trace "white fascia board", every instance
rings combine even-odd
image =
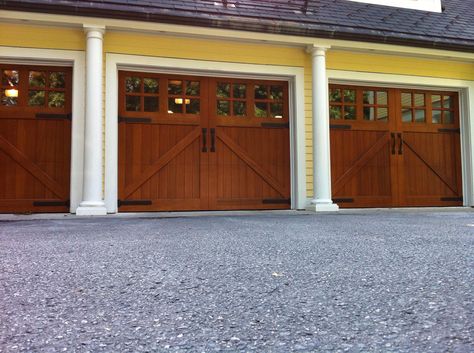
[[[434,12],[438,12],[438,13],[442,12],[441,0],[347,0],[350,1],[364,3],[380,5],[396,7]]]
[[[328,46],[335,50],[345,50],[378,53],[388,53],[403,56],[412,56],[430,58],[438,58],[451,60],[474,61],[474,53],[414,47],[408,46],[330,39],[324,39],[266,33],[200,27],[146,22],[76,16],[0,10],[0,22],[14,22],[29,25],[36,25],[57,26],[82,28],[84,23],[100,23],[105,26],[107,31],[117,31],[146,33],[187,37],[194,37],[210,39],[235,40],[241,42],[256,42],[277,45],[304,47],[309,45]]]

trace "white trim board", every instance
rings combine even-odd
[[[460,100],[461,155],[462,161],[462,179],[464,206],[474,206],[474,147],[472,143],[474,134],[474,81],[415,76],[392,74],[369,73],[361,72],[337,70],[328,70],[327,74],[330,83],[339,83],[400,88],[413,88],[454,91],[459,92]]]
[[[155,57],[106,53],[106,116],[105,139],[105,202],[108,213],[115,213],[119,210],[117,206],[118,192],[118,71],[122,69],[160,72],[187,73],[204,76],[249,77],[286,79],[289,83],[290,95],[290,126],[291,164],[291,187],[292,193],[291,197],[293,209],[304,209],[306,202],[305,134],[304,87],[304,68],[300,67],[247,64]]]
[[[0,46],[0,62],[8,63],[46,65],[73,66],[72,89],[72,114],[71,149],[70,204],[70,212],[74,213],[82,199],[83,171],[84,147],[84,110],[85,78],[84,74],[85,70],[85,56],[83,51],[61,50],[39,49],[23,48]]]

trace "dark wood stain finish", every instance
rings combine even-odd
[[[332,89],[349,89],[357,91],[357,116],[355,120],[331,119],[331,155],[333,199],[341,200],[340,207],[394,207],[417,206],[455,206],[462,205],[462,192],[458,94],[451,92],[421,91],[380,88],[331,85]],[[388,91],[388,121],[363,120],[363,92],[369,90]],[[414,122],[403,122],[401,92],[424,95],[425,101],[423,106],[413,107],[413,111],[424,111],[426,121]],[[431,97],[440,95],[451,98],[453,122],[432,123],[432,111],[436,109],[432,107]]]
[[[4,70],[17,70],[19,74],[19,82],[16,86],[19,93],[16,105],[0,104],[0,213],[65,212],[69,212],[70,165],[71,143],[71,121],[72,69],[64,67],[30,66],[12,65],[0,65],[0,77]],[[56,91],[65,93],[65,107],[49,107],[47,102],[41,106],[28,106],[28,97],[29,85],[28,81],[29,71],[56,72],[65,72],[65,88]],[[6,83],[0,81],[1,93],[9,87]],[[52,91],[47,87],[39,90]]]
[[[220,210],[243,209],[285,209],[290,207],[290,159],[288,105],[288,87],[286,82],[242,80],[128,72],[119,72],[119,186],[120,211]],[[126,111],[125,79],[131,76],[159,80],[159,110],[154,112]],[[200,82],[200,112],[196,114],[186,114],[183,107],[182,113],[169,113],[168,99],[182,99],[168,93],[167,84],[172,81],[185,81]],[[254,102],[253,87],[258,84],[269,86],[277,85],[282,87],[282,98],[276,104],[282,104],[282,118],[256,117],[253,110]],[[220,115],[217,106],[217,87],[219,83],[247,85],[245,98],[226,97],[230,105],[246,101],[245,115]],[[268,103],[267,108],[276,101],[261,99],[262,103]],[[183,96],[183,102],[187,107],[186,99],[194,99],[190,96]],[[134,200],[149,200],[149,202],[134,202]]]

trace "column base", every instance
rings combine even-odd
[[[103,202],[88,202],[86,201],[81,203],[79,207],[76,210],[76,215],[81,216],[102,216],[107,215],[107,210]]]
[[[335,212],[339,211],[339,207],[338,205],[331,202],[332,203],[312,203],[306,207],[307,212],[308,211],[319,212]]]

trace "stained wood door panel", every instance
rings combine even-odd
[[[220,151],[218,158],[220,159],[216,170],[217,178],[218,199],[258,199],[269,198],[286,197],[287,195],[281,185],[271,174],[262,168],[254,167],[259,165],[253,161],[248,157],[244,156],[242,159],[231,149],[225,144],[221,142],[216,145]],[[273,184],[269,183],[267,179],[273,179]]]
[[[458,97],[456,93],[412,90],[406,90],[332,85],[330,106],[333,117],[331,135],[332,180],[333,198],[342,207],[387,207],[410,206],[447,206],[462,205],[462,188]]]
[[[51,120],[13,119],[1,118],[0,123],[0,172],[0,212],[64,212],[68,210],[70,167],[70,133],[71,125],[69,121],[61,120]],[[62,203],[62,206],[36,206],[36,202],[49,203]]]
[[[119,211],[191,210],[234,209],[277,209],[290,207],[290,170],[287,84],[279,82],[196,77],[120,72],[119,118]],[[147,112],[142,103],[159,96],[159,109]],[[148,85],[146,91],[143,86],[151,82],[160,86],[159,90]]]
[[[454,133],[427,133],[409,132],[404,134],[403,146],[404,146],[403,164],[404,196],[403,202],[408,205],[462,205],[462,188],[461,179],[459,135]],[[446,166],[454,166],[451,168],[446,168]]]
[[[200,129],[195,126],[191,126],[151,124],[125,124],[121,124],[120,135],[122,152],[119,164],[122,175],[119,186],[119,197],[122,202],[131,202],[145,200],[151,204],[139,205],[140,209],[147,210],[171,210],[180,205],[183,210],[199,209],[202,205],[201,180]],[[122,210],[136,210],[136,205],[124,205]]]
[[[333,199],[343,201],[339,202],[341,207],[366,207],[372,205],[392,204],[392,198],[390,148],[390,140],[388,132],[380,131],[345,131],[331,130],[331,154],[333,189]]]
[[[280,201],[290,199],[289,182],[290,175],[288,135],[288,129],[268,129],[260,127],[240,127],[221,127],[218,132],[216,154],[214,161],[215,165],[215,175],[211,175],[211,179],[217,183],[217,192],[211,200],[211,207],[218,209],[225,209],[233,205],[237,208],[255,209],[288,208],[290,203]]]

